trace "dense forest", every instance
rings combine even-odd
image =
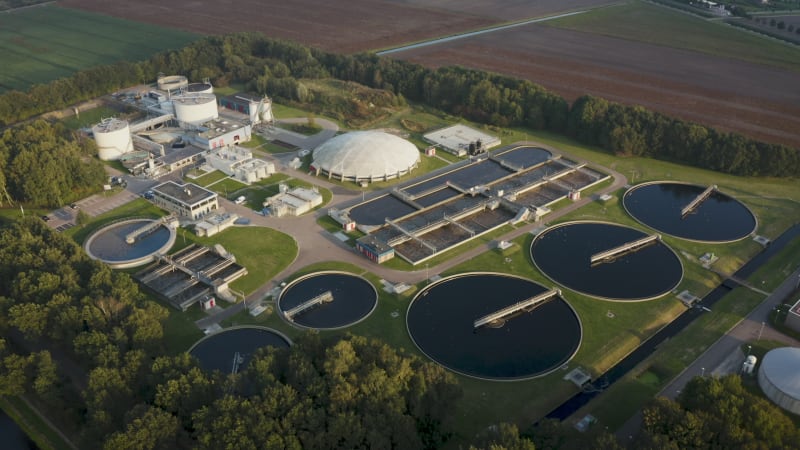
[[[438,448],[449,437],[454,408],[462,392],[454,376],[439,366],[362,337],[340,336],[323,341],[318,334],[306,334],[289,349],[264,349],[252,359],[245,370],[235,375],[205,374],[188,354],[170,355],[165,351],[163,323],[169,312],[143,296],[129,276],[88,258],[79,246],[33,217],[0,229],[0,333],[0,395],[29,395],[55,415],[60,423],[81,437],[79,448],[137,449],[158,448],[252,448]]]
[[[743,386],[741,376],[729,375],[722,378],[710,377],[696,377],[686,385],[676,402],[659,396],[643,410],[643,428],[635,447],[642,450],[699,449],[795,449],[800,441],[800,431],[793,421],[779,408],[764,398],[751,392]]]
[[[123,62],[82,71],[69,78],[34,86],[27,92],[10,91],[0,97],[0,125],[7,125],[135,84],[152,82],[158,73],[183,74],[194,80],[209,78],[218,86],[225,86],[232,82],[245,83],[249,89],[269,95],[281,102],[313,101],[303,80],[331,77],[389,91],[408,100],[479,122],[500,126],[519,126],[565,134],[619,155],[638,155],[664,159],[736,175],[794,177],[800,175],[800,151],[785,146],[760,142],[737,134],[722,132],[697,124],[676,119],[635,106],[624,105],[588,96],[580,97],[571,106],[561,97],[531,82],[485,72],[455,67],[433,69],[372,54],[340,55],[268,38],[255,32],[206,37],[180,50],[159,53],[149,60],[137,63]]]
[[[103,166],[97,159],[92,157],[96,152],[94,141],[90,139],[79,139],[60,125],[53,125],[42,120],[7,129],[0,137],[0,207],[11,206],[20,203],[36,207],[60,207],[85,196],[99,188],[106,178]]]

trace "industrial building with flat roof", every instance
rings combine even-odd
[[[156,205],[181,217],[196,220],[213,211],[218,210],[218,198],[217,194],[192,183],[180,185],[172,181],[168,181],[152,188],[153,194],[152,202]]]
[[[798,299],[792,306],[787,313],[784,324],[795,331],[800,332],[800,299]]]
[[[425,141],[442,147],[446,151],[461,157],[468,153],[470,145],[476,145],[478,142],[480,148],[485,151],[497,146],[501,143],[500,139],[496,137],[479,131],[461,124],[456,124],[427,133],[423,137]]]
[[[241,182],[249,184],[260,180],[266,178],[275,173],[275,167],[273,163],[258,159],[253,157],[252,152],[248,149],[235,146],[231,147],[224,147],[218,150],[205,155],[206,162],[212,167],[223,172]]]
[[[286,185],[280,184],[281,193],[268,198],[263,205],[269,207],[271,215],[278,217],[289,216],[299,216],[311,210],[315,207],[322,204],[323,200],[322,195],[314,189],[299,187],[289,189]]]

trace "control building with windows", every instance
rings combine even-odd
[[[193,220],[197,220],[210,213],[216,211],[219,207],[217,194],[213,192],[191,183],[180,185],[172,181],[168,181],[156,186],[152,189],[153,197],[151,201],[157,206],[173,213],[182,218]]]

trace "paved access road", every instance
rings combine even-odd
[[[675,400],[687,383],[694,377],[711,375],[720,376],[732,373],[738,373],[746,356],[741,350],[742,345],[747,342],[757,341],[758,339],[778,341],[790,346],[800,347],[800,342],[779,332],[770,326],[768,318],[773,312],[774,308],[790,300],[789,296],[797,287],[800,280],[800,268],[798,268],[757,307],[752,312],[712,345],[658,394]],[[617,432],[618,438],[624,442],[633,438],[640,430],[642,418],[641,413],[637,411]]]

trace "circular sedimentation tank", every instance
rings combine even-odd
[[[211,372],[217,370],[224,373],[234,373],[245,369],[254,354],[258,349],[269,346],[283,348],[288,348],[291,344],[290,339],[278,331],[265,327],[242,326],[229,328],[201,339],[188,350],[189,354],[198,359],[202,369]]]
[[[623,195],[623,205],[629,215],[641,223],[662,233],[689,240],[704,242],[731,242],[741,240],[756,231],[757,221],[755,216],[745,204],[711,186],[704,186],[686,183],[657,181],[645,183],[632,187]]]
[[[158,220],[148,219],[130,219],[108,225],[94,232],[87,240],[84,245],[85,252],[92,258],[99,260],[107,264],[113,268],[120,269],[140,266],[154,261],[159,254],[165,254],[174,244],[176,237],[176,230]],[[130,244],[129,236],[145,229]]]
[[[555,282],[572,290],[604,300],[623,301],[642,301],[658,298],[676,288],[682,279],[683,268],[680,260],[673,250],[660,240],[656,234],[650,235],[630,227],[604,222],[585,221],[564,223],[548,228],[534,238],[530,251],[532,260],[538,269]],[[593,258],[611,252],[610,256],[593,262]],[[646,240],[646,242],[626,250],[627,245]]]
[[[443,279],[426,287],[415,296],[407,310],[407,329],[416,346],[428,357],[450,370],[468,376],[487,380],[508,381],[529,379],[546,375],[567,363],[579,349],[582,337],[582,327],[577,314],[558,292],[554,294],[547,288],[524,278],[496,273],[466,273]],[[513,307],[543,294],[547,297],[542,302],[520,309]]]
[[[282,290],[278,300],[278,307],[284,319],[301,327],[319,329],[335,329],[350,326],[368,317],[377,305],[378,295],[374,287],[364,278],[344,272],[328,271],[310,274],[293,281]]]

